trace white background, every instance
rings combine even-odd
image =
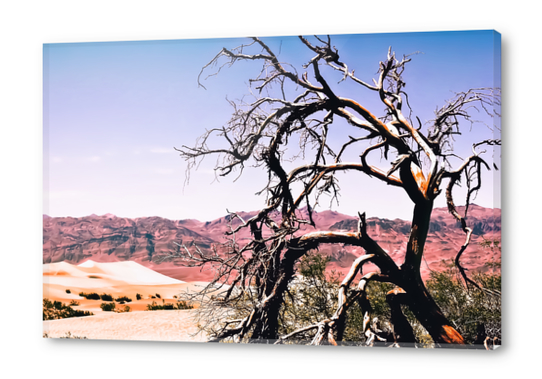
[[[540,23],[535,1],[404,1],[370,2],[358,1],[301,2],[279,0],[259,3],[238,0],[198,2],[164,1],[50,1],[4,1],[0,7],[0,263],[2,268],[0,272],[0,339],[2,346],[0,371],[8,378],[29,377],[151,377],[275,377],[389,376],[450,378],[471,377],[537,376],[540,330],[538,313],[541,309],[538,284],[541,250],[538,243],[540,202],[539,158],[540,113]],[[503,277],[503,333],[504,347],[494,352],[477,351],[415,350],[213,345],[173,343],[141,343],[42,339],[41,307],[42,111],[42,43],[245,36],[456,30],[495,29],[502,33],[503,71]]]

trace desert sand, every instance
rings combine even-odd
[[[92,311],[94,315],[90,316],[43,321],[43,332],[50,338],[64,337],[68,332],[72,335],[92,339],[148,340],[174,341],[205,341],[205,336],[201,334],[195,336],[197,328],[193,319],[194,310],[169,310],[147,311],[147,305],[155,302],[159,304],[177,302],[175,297],[187,292],[193,293],[203,288],[208,283],[202,282],[185,282],[165,276],[132,261],[99,263],[89,260],[77,266],[64,262],[43,265],[43,297],[69,304],[73,299],[80,304],[73,309]],[[101,309],[102,300],[88,300],[78,295],[81,292],[91,292],[111,294],[115,298],[122,296],[130,297],[132,301],[125,304],[116,304],[117,309],[129,306],[131,311],[126,313],[106,312]],[[138,293],[142,295],[142,300],[135,299]]]
[[[51,338],[65,337],[68,332],[73,336],[104,340],[114,339],[119,340],[160,341],[181,341],[204,342],[207,338],[201,334],[196,335],[197,329],[192,319],[194,310],[141,311],[124,313],[105,312],[101,311],[94,316],[90,316],[47,321],[43,321],[43,331]]]

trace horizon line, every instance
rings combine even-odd
[[[119,216],[111,213],[107,213],[100,215],[93,213],[88,215],[82,216],[53,216],[43,213],[41,217],[48,218],[75,218],[98,217],[111,217],[127,219],[132,219],[151,218],[155,217],[169,220],[173,221],[177,221],[194,220],[202,222],[208,222],[216,220],[227,216],[229,214],[227,213],[222,216],[215,218],[211,220],[201,220],[193,218],[174,219],[172,218],[157,215],[147,216],[141,216],[133,217]],[[319,211],[313,210],[313,213],[333,212],[336,213],[351,217],[356,218],[356,216],[329,209],[325,209],[327,210]],[[469,208],[474,206],[486,209],[503,210],[498,207],[486,207],[473,203],[469,205]],[[246,213],[257,212],[257,210],[249,211],[245,211],[240,211],[230,213]],[[446,209],[448,214],[447,207],[435,207],[432,211],[439,209]],[[372,218],[387,219],[386,217],[370,216],[368,219]],[[464,208],[466,205],[459,205],[455,208]],[[408,221],[398,217],[389,220],[393,220],[397,219],[401,220]],[[302,210],[307,207],[303,207],[298,210]]]

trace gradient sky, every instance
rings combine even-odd
[[[192,146],[205,129],[222,126],[230,119],[231,109],[226,99],[238,99],[247,93],[248,79],[258,73],[261,66],[254,62],[241,62],[204,81],[207,90],[198,87],[197,78],[202,67],[224,47],[232,48],[246,41],[242,39],[190,40],[50,44],[44,45],[44,213],[53,216],[81,216],[110,213],[124,217],[160,216],[172,219],[195,218],[204,221],[223,216],[227,211],[256,210],[264,205],[264,198],[253,195],[265,185],[266,172],[249,169],[234,183],[235,176],[215,180],[213,169],[216,158],[205,159],[197,171],[192,172],[189,185],[185,185],[186,162],[172,148],[184,145]],[[405,73],[406,88],[414,113],[424,122],[433,118],[433,112],[456,92],[472,88],[500,86],[500,35],[490,31],[348,35],[332,36],[332,44],[339,49],[341,60],[356,70],[356,76],[368,81],[375,77],[379,61],[384,60],[389,46],[400,56],[416,52]],[[410,219],[412,204],[402,190],[386,186],[361,174],[339,177],[342,193],[339,205],[333,204],[333,210],[352,215],[365,210],[368,216]],[[279,55],[281,61],[293,63],[298,70],[313,56],[296,37],[263,38]],[[384,108],[375,95],[348,80],[337,87],[342,95],[355,98],[379,115]],[[484,174],[484,187],[474,202],[487,207],[500,207],[500,175]],[[492,132],[482,124],[475,125],[469,134],[470,125],[465,124],[466,134],[457,139],[455,149],[467,156],[474,141],[493,137]],[[489,123],[494,121],[475,111],[474,118]],[[445,206],[441,195],[435,206]],[[378,201],[379,197],[394,200]]]

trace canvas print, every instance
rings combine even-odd
[[[353,346],[358,347],[494,349],[501,346],[500,73],[500,34],[494,31],[472,31],[339,35],[323,35],[48,44],[43,48],[44,150],[43,280],[43,336],[47,338]]]

